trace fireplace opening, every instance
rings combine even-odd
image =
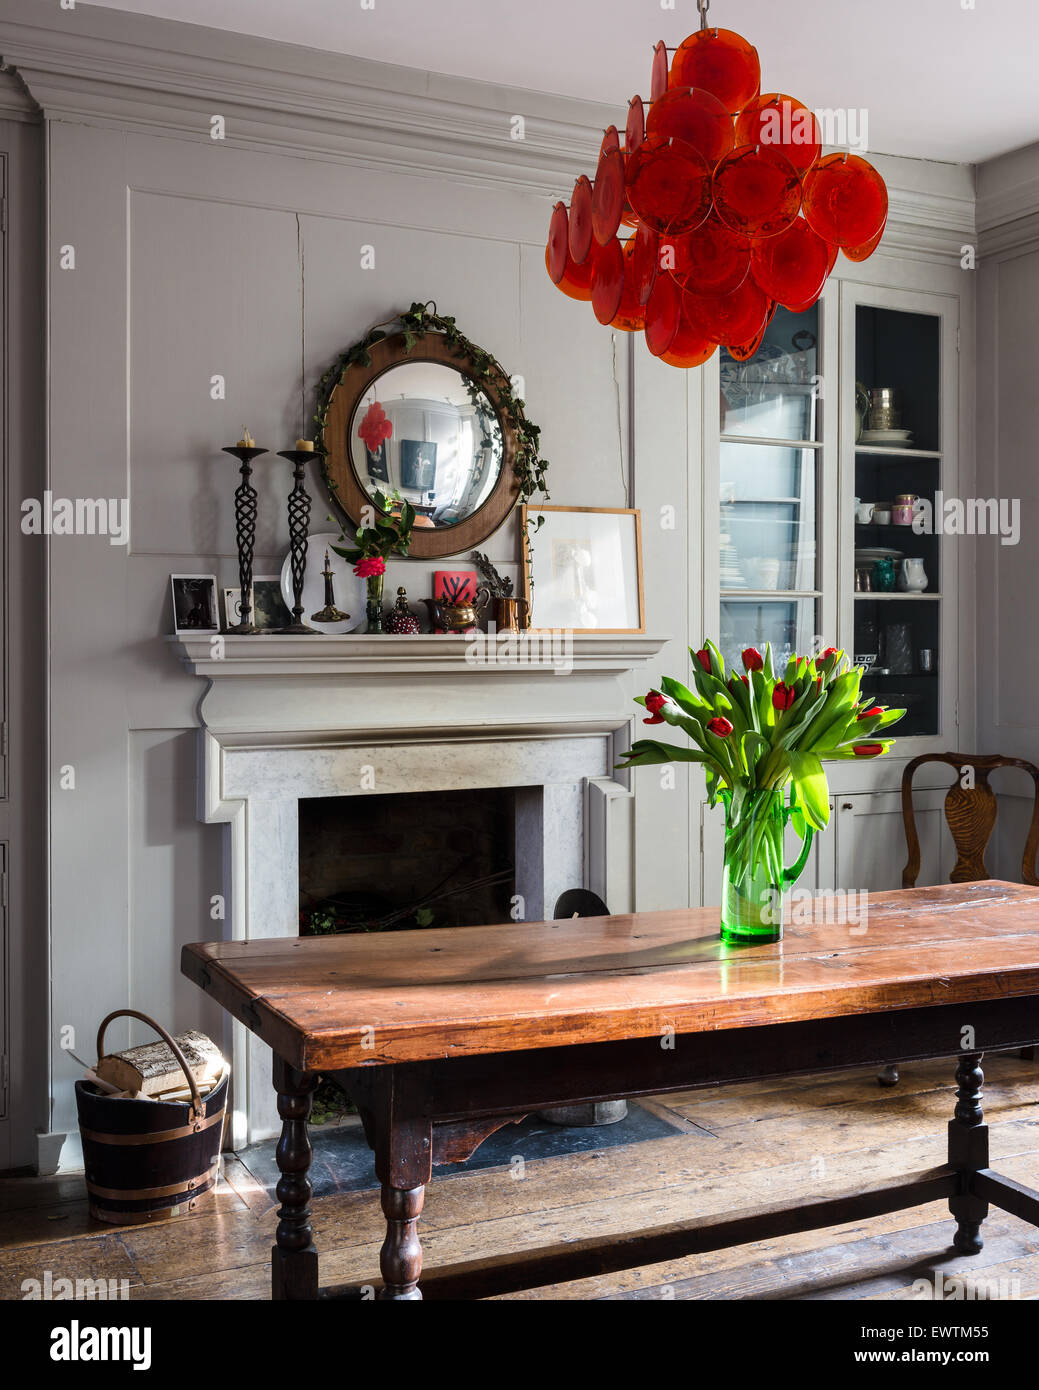
[[[515,792],[511,789],[490,789],[303,799],[298,802],[300,935],[509,923],[515,886]]]

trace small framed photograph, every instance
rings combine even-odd
[[[525,529],[529,518],[545,517],[540,528],[529,527],[530,547],[523,546],[523,596],[529,601],[531,628],[597,632],[644,632],[644,611],[640,511],[633,509],[522,507],[521,523]]]
[[[183,634],[205,632],[220,632],[216,579],[214,575],[182,575],[172,574],[171,586],[175,634]]]
[[[242,599],[240,586],[233,588],[223,588],[222,593],[224,608],[224,625],[225,629],[240,625],[242,618]]]
[[[253,606],[251,619],[257,629],[266,630],[276,629],[289,625],[292,621],[292,617],[282,598],[280,574],[272,576],[254,576],[252,588],[253,594]]]

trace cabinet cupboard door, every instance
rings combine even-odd
[[[877,892],[901,888],[903,871],[908,855],[899,793],[872,793],[836,797],[836,836],[837,886],[846,889],[864,889]],[[917,887],[946,882],[955,860],[943,813],[945,790],[931,790],[914,793],[914,810],[921,851],[921,864]]]
[[[710,906],[721,903],[724,841],[724,812],[720,805],[711,810],[706,803],[701,803],[701,905]],[[835,887],[835,841],[832,833],[833,815],[833,802],[831,798],[831,828],[816,837],[802,876],[798,881],[798,887],[815,890]],[[800,853],[801,843],[795,832],[788,828],[786,834],[786,864],[792,864]]]

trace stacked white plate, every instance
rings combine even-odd
[[[880,446],[887,448],[907,448],[912,447],[912,431],[900,429],[864,429],[858,441],[861,445]]]

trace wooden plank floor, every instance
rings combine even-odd
[[[907,1064],[898,1088],[880,1089],[870,1071],[756,1083],[659,1098],[649,1103],[680,1127],[674,1137],[459,1175],[430,1185],[421,1224],[426,1262],[432,1266],[589,1235],[637,1229],[696,1213],[722,1212],[783,1197],[820,1195],[941,1163],[952,1104],[951,1062]],[[523,1294],[513,1299],[905,1299],[915,1297],[914,1282],[940,1274],[965,1278],[969,1286],[995,1279],[1019,1298],[1039,1298],[1039,1230],[997,1211],[984,1223],[985,1249],[979,1257],[954,1256],[949,1248],[952,1225],[944,1202],[928,1207]],[[147,1227],[106,1227],[91,1220],[77,1176],[0,1180],[0,1299],[19,1299],[25,1278],[126,1278],[132,1299],[266,1299],[274,1204],[238,1158],[227,1154],[219,1190],[202,1211]],[[985,1113],[990,1124],[994,1167],[1019,1181],[1039,1189],[1039,1064],[1008,1056],[986,1058]],[[376,1280],[383,1225],[374,1191],[336,1194],[314,1202],[315,1237],[321,1254],[323,1284]]]

